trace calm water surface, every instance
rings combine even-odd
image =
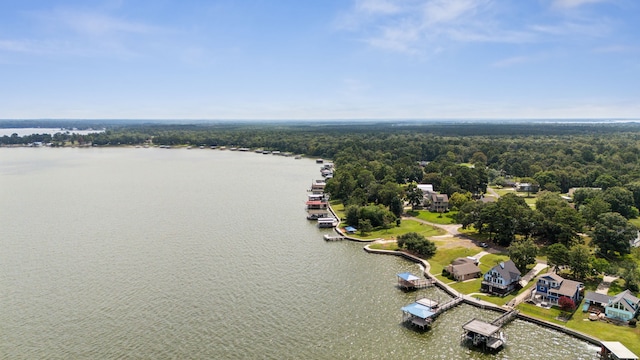
[[[404,293],[395,288],[395,273],[420,270],[414,264],[395,257],[365,254],[360,243],[324,243],[321,230],[305,219],[306,190],[319,174],[319,166],[312,161],[257,154],[192,149],[88,149],[0,148],[0,357],[8,359],[130,358],[239,359],[255,358],[370,359],[595,359],[596,348],[565,335],[517,320],[504,328],[510,345],[497,355],[486,355],[460,346],[461,325],[473,317],[491,320],[498,314],[462,305],[439,317],[431,331],[419,334],[401,325],[401,307],[415,300],[416,293]],[[435,288],[418,293],[445,301],[447,296]]]

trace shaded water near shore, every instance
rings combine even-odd
[[[440,316],[431,331],[419,333],[401,325],[401,307],[413,301],[418,293],[443,301],[449,298],[437,288],[407,294],[395,288],[395,274],[402,271],[420,272],[417,265],[396,257],[366,254],[359,243],[322,241],[325,232],[305,219],[304,204],[307,189],[320,172],[314,161],[258,154],[192,149],[0,149],[0,326],[0,357],[9,359],[62,358],[305,358],[540,359],[595,359],[596,349],[586,343],[557,332],[518,320],[504,327],[510,345],[497,355],[488,355],[459,346],[462,324],[474,317],[491,320],[500,314],[462,305]]]

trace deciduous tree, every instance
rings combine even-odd
[[[535,263],[538,249],[533,240],[529,239],[520,239],[512,242],[508,249],[510,259],[511,259],[519,270],[524,274],[527,270],[527,266]]]
[[[593,241],[599,248],[602,254],[618,253],[622,255],[630,253],[630,240],[637,238],[637,229],[631,224],[624,217],[617,213],[609,212],[600,215],[595,225],[593,233]]]

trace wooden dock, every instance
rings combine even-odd
[[[332,236],[328,234],[325,234],[323,237],[325,241],[340,241],[345,240],[345,238],[344,236],[340,236],[338,235]]]
[[[516,318],[519,311],[517,310],[512,310],[503,314],[492,322],[491,324],[495,325],[496,326],[501,327]]]

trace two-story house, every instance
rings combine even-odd
[[[581,292],[584,287],[583,283],[571,280],[565,279],[554,273],[550,272],[539,277],[536,286],[535,295],[540,295],[542,300],[556,306],[560,298],[564,296],[570,298],[577,305],[581,299]]]
[[[439,213],[446,212],[448,209],[449,203],[447,194],[440,194],[432,193],[430,196],[430,203],[429,210],[433,212],[441,212]]]
[[[502,296],[506,295],[516,289],[521,278],[521,273],[517,268],[512,260],[507,260],[509,261],[501,262],[486,273],[481,284],[481,291],[488,293]]]

